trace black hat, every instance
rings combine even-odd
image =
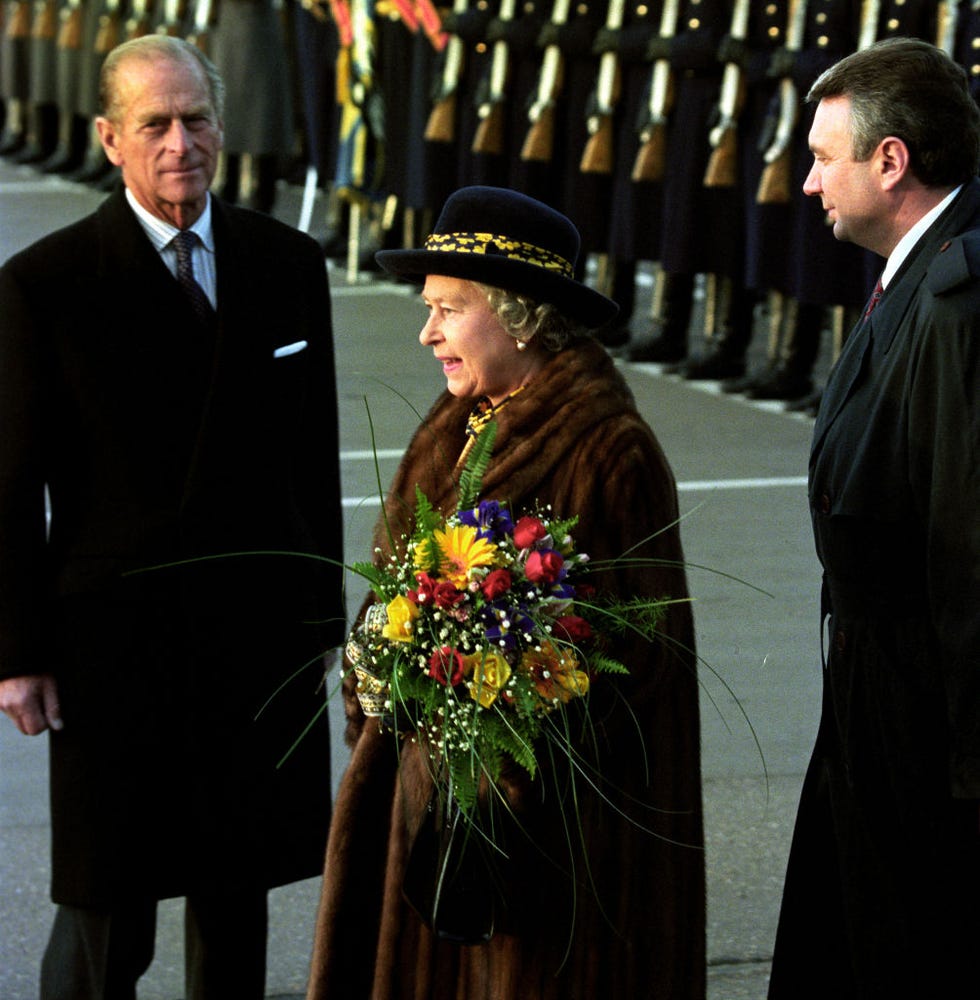
[[[379,251],[375,257],[383,269],[396,277],[417,278],[432,274],[468,279],[528,296],[536,302],[553,304],[562,314],[591,328],[598,328],[615,317],[619,307],[612,300],[574,279],[574,268],[580,247],[580,235],[570,219],[543,203],[510,189],[473,185],[456,191],[447,199],[434,230],[421,249]]]

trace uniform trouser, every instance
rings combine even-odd
[[[40,1000],[135,1000],[137,979],[147,970],[153,958],[156,927],[156,900],[132,902],[107,912],[59,905],[42,965]],[[267,925],[267,894],[265,888],[217,895],[196,895],[187,897],[185,909],[185,970],[187,1000],[260,1000],[264,997]]]

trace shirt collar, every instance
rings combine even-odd
[[[890,281],[919,240],[963,188],[961,184],[953,190],[939,203],[917,221],[898,243],[887,260],[881,279],[883,288],[887,288]]]
[[[126,187],[125,194],[128,202],[151,242],[158,252],[163,251],[179,231],[176,227],[146,210],[136,199],[130,190]],[[205,207],[201,215],[190,228],[199,238],[205,249],[214,254],[214,248],[210,191],[208,192]]]

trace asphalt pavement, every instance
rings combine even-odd
[[[678,479],[685,544],[702,667],[702,742],[708,883],[709,1000],[764,1000],[786,860],[802,778],[816,729],[820,703],[819,570],[809,530],[805,480],[812,421],[772,403],[756,403],[720,392],[716,382],[688,382],[651,365],[622,364],[642,412],[661,440]],[[346,546],[348,560],[369,558],[369,532],[378,509],[378,481],[388,481],[415,425],[444,384],[440,368],[415,339],[425,314],[413,289],[330,263],[340,410]],[[0,999],[34,1000],[38,968],[54,910],[48,898],[47,739],[22,737],[6,718],[0,718]],[[0,259],[95,208],[104,194],[0,160]],[[320,881],[310,880],[272,892],[267,997],[293,999],[304,991]],[[183,994],[182,913],[179,900],[161,903],[156,958],[140,986],[140,1000],[179,1000]],[[302,218],[299,188],[281,187],[276,213],[295,226]],[[340,739],[339,706],[334,702],[335,772],[316,795],[335,789],[346,755]],[[650,273],[643,269],[634,328],[642,332],[650,298]],[[753,367],[761,365],[766,343],[762,316],[749,355]],[[309,227],[315,235],[325,226],[325,208],[317,198]],[[356,582],[349,593],[348,610],[356,609],[362,589]],[[826,346],[818,370],[826,369]]]

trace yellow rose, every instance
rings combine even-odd
[[[388,620],[382,629],[382,635],[388,639],[400,642],[411,642],[413,638],[413,623],[420,616],[420,611],[417,605],[404,596],[398,595],[386,606]]]
[[[471,696],[484,708],[489,708],[511,676],[511,668],[506,659],[497,652],[472,654],[464,658],[464,666],[467,673],[472,674],[468,685]]]

